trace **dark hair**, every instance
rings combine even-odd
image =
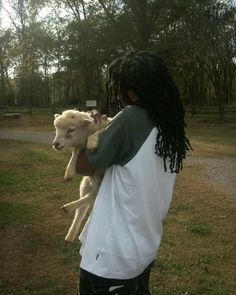
[[[127,91],[131,90],[137,95],[138,99],[135,104],[147,110],[149,116],[153,121],[158,130],[155,148],[156,154],[163,158],[165,171],[167,171],[167,160],[169,164],[170,171],[178,173],[181,168],[182,170],[183,163],[186,153],[191,147],[189,140],[185,137],[185,130],[186,124],[184,120],[185,112],[182,102],[180,98],[179,91],[164,61],[156,55],[152,53],[144,51],[132,51],[113,61],[109,67],[109,72],[108,80],[106,84],[107,96],[107,100],[111,102],[114,98],[117,98],[118,92],[121,92],[124,100],[130,104],[132,104],[129,100]]]

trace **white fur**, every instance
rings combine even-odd
[[[98,121],[94,120],[89,112],[82,112],[75,110],[66,110],[61,115],[57,114],[54,115],[54,125],[56,129],[56,135],[53,144],[54,149],[59,150],[63,150],[69,148],[74,148],[69,162],[66,168],[64,179],[68,180],[73,178],[76,172],[76,162],[81,150],[87,149],[91,150],[95,150],[98,144],[98,139],[99,135],[110,120],[106,116],[102,116]],[[65,238],[66,241],[70,242],[74,241],[78,234],[81,223],[89,209],[92,206],[96,196],[103,176],[101,172],[95,171],[94,176],[87,177],[83,177],[80,186],[80,198],[73,202],[64,205],[62,209],[67,212],[75,212],[74,219],[66,237]]]

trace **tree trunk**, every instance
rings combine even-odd
[[[223,97],[219,98],[220,102],[219,100],[219,116],[220,120],[224,121],[225,117],[224,101],[222,98]]]
[[[1,60],[0,64],[1,80],[1,85],[2,91],[0,92],[2,92],[0,96],[0,104],[4,105],[5,103],[6,105],[6,90],[5,79],[4,72],[3,63]]]
[[[221,85],[215,85],[215,89],[216,97],[218,103],[219,117],[220,120],[224,121],[225,117],[225,101],[221,87]]]

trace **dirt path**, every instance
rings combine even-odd
[[[227,156],[218,158],[214,157],[191,157],[191,156],[187,158],[186,163],[188,165],[196,165],[201,167],[201,177],[206,178],[209,182],[218,187],[222,189],[232,196],[236,197],[236,157],[231,157]],[[54,136],[54,132],[47,132],[25,131],[14,131],[0,130],[0,139],[4,139],[25,141],[43,143],[47,144],[51,144],[53,140]]]
[[[219,188],[224,190],[228,194],[234,196],[236,199],[236,157],[224,156],[220,157],[189,157],[186,161],[186,165],[196,165],[201,167],[200,171],[200,176],[207,179],[210,183]]]
[[[51,144],[53,140],[54,136],[54,132],[46,132],[26,131],[16,131],[0,130],[0,139],[18,140],[23,141],[35,142],[42,143]]]

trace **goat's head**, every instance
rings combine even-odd
[[[61,114],[54,114],[54,125],[56,130],[56,134],[53,143],[53,149],[59,150],[66,149],[72,147],[76,147],[83,150],[86,146],[88,136],[93,132],[94,119],[90,115],[89,113],[77,111],[78,110],[69,110],[65,111]]]

